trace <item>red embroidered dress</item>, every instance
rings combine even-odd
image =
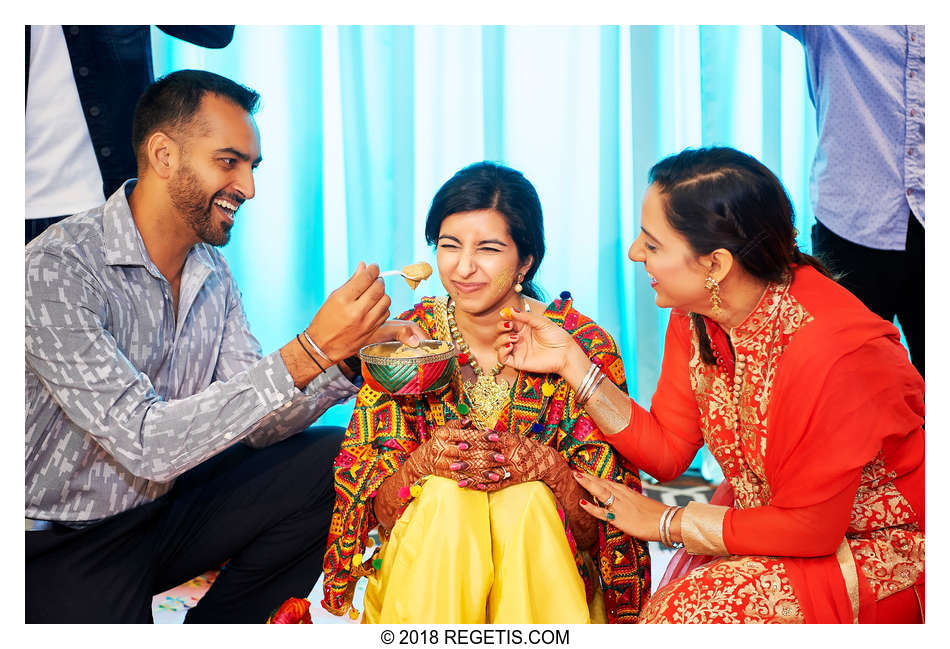
[[[923,381],[910,364],[895,328],[867,310],[857,299],[810,267],[797,268],[791,285],[770,285],[751,315],[727,336],[713,321],[705,320],[717,363],[708,366],[700,358],[697,331],[688,315],[674,311],[669,323],[661,377],[650,413],[635,405],[631,423],[614,446],[661,481],[678,476],[704,441],[718,461],[735,497],[733,508],[690,503],[682,517],[684,543],[689,554],[720,556],[659,589],[645,608],[640,622],[873,622],[881,600],[897,592],[916,600],[924,584],[924,482]]]
[[[420,399],[395,397],[377,392],[364,385],[357,396],[354,412],[335,464],[336,500],[324,563],[324,608],[340,616],[348,611],[357,579],[373,572],[371,560],[360,563],[368,538],[368,532],[378,524],[371,505],[374,492],[428,436],[428,430],[460,418],[457,407],[462,399],[470,409],[471,405],[454,381],[449,387]],[[561,377],[521,373],[511,389],[511,399],[499,416],[493,430],[534,436],[539,442],[552,446],[576,469],[621,482],[640,492],[639,470],[616,453],[587,414],[576,405],[574,392]],[[645,543],[629,537],[612,526],[600,525],[598,542],[592,550],[600,579],[589,568],[576,548],[569,528],[565,531],[590,600],[598,584],[603,589],[608,622],[635,623],[650,589],[649,554]],[[561,298],[550,304],[543,315],[567,330],[613,382],[626,391],[624,367],[613,339],[592,321],[572,308],[570,298]],[[452,341],[440,319],[444,319],[445,298],[424,298],[414,309],[400,315],[398,319],[415,321],[431,338]],[[551,381],[556,388],[545,410],[541,388],[545,381]],[[544,427],[540,433],[532,433],[532,425],[541,414]],[[436,317],[440,300],[443,317]]]

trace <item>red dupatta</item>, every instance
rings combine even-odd
[[[894,482],[913,507],[924,531],[923,465],[924,457],[924,381],[909,362],[896,328],[866,308],[855,296],[811,267],[797,268],[791,289],[794,296],[815,319],[794,336],[779,363],[770,418],[766,474],[773,492],[771,504],[780,507],[797,507],[824,501],[846,488],[853,475],[885,449],[900,449],[889,458],[897,476]],[[869,587],[860,569],[856,571],[858,593],[845,582],[844,567],[835,556],[790,560],[786,565],[808,622],[871,622],[874,610]],[[815,417],[830,370],[840,359],[876,339],[886,340],[891,346],[880,367],[868,367],[855,391],[855,399],[837,404],[839,411],[837,420],[847,424],[831,426]]]

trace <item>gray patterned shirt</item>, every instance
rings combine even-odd
[[[262,359],[260,345],[248,329],[239,292],[220,251],[201,243],[190,250],[182,274],[177,322],[174,312],[170,285],[150,259],[132,217],[126,196],[135,183],[130,180],[100,207],[68,218],[48,229],[26,247],[25,369],[26,381],[26,517],[60,521],[90,521],[113,515],[157,498],[169,490],[177,476],[240,440],[257,448],[283,439],[309,425],[327,408],[348,398],[357,390],[334,366],[300,391],[295,386],[277,350]]]

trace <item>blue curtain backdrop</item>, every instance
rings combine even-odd
[[[625,257],[639,226],[639,208],[651,164],[687,146],[725,144],[755,155],[780,176],[794,201],[801,249],[810,250],[811,211],[808,196],[808,174],[815,145],[815,116],[807,94],[802,47],[772,26],[590,26],[576,27],[430,26],[237,26],[233,42],[224,50],[205,50],[153,31],[155,75],[183,68],[208,69],[258,89],[263,99],[257,121],[261,131],[264,161],[257,173],[257,198],[243,207],[225,254],[242,289],[251,326],[267,354],[305,327],[327,294],[346,279],[360,260],[377,263],[385,270],[419,260],[435,261],[422,233],[428,205],[437,188],[460,167],[488,158],[520,169],[537,187],[544,210],[548,251],[537,278],[550,296],[570,289],[578,306],[613,334],[622,348],[631,395],[647,407],[658,379],[667,312],[656,307],[646,274]],[[394,315],[415,303],[414,295],[404,283],[388,282]],[[321,421],[345,425],[352,407],[337,406]],[[443,292],[435,277],[418,288],[419,295]]]

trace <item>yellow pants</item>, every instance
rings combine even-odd
[[[521,483],[490,493],[460,488],[454,481],[434,476],[425,481],[420,495],[412,501],[395,525],[390,537],[380,550],[381,568],[370,578],[365,595],[364,623],[585,623],[591,621],[583,582],[579,575],[551,491],[541,482]]]

